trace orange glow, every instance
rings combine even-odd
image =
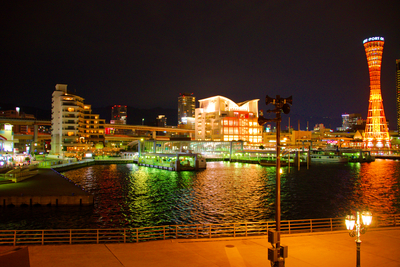
[[[383,49],[384,41],[382,37],[377,37],[375,38],[369,38],[368,41],[364,41],[364,45],[369,68],[370,84],[370,92],[369,105],[364,140],[364,144],[369,148],[377,148],[390,147],[390,139],[382,100],[380,80],[381,66]]]

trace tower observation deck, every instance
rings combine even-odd
[[[384,111],[383,102],[381,92],[380,78],[381,74],[381,66],[384,41],[384,37],[372,37],[364,40],[363,42],[365,49],[369,69],[370,85],[370,90],[369,105],[364,140],[364,146],[367,148],[377,149],[387,147],[385,148],[390,148],[390,139]]]

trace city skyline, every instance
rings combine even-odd
[[[6,41],[2,43],[2,59],[6,70],[2,72],[2,102],[51,109],[51,97],[55,84],[64,83],[94,107],[101,107],[120,104],[142,108],[162,107],[167,108],[177,108],[177,97],[180,92],[193,92],[197,100],[221,94],[237,102],[260,98],[260,109],[268,109],[264,102],[265,95],[287,97],[293,95],[293,104],[290,116],[302,117],[301,125],[305,124],[309,117],[339,117],[344,113],[359,113],[366,118],[368,108],[369,82],[367,62],[362,42],[365,38],[380,36],[385,37],[385,48],[383,53],[381,85],[386,116],[390,123],[389,130],[396,130],[396,59],[400,58],[400,35],[398,28],[400,4],[390,1],[379,4],[379,8],[371,1],[357,1],[349,3],[299,3],[256,1],[245,2],[221,1],[216,2],[192,1],[138,1],[118,5],[104,1],[87,1],[83,3],[57,2],[39,3],[6,3],[2,11],[2,28]]]

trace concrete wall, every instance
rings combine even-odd
[[[52,205],[56,206],[61,205],[93,205],[93,196],[91,195],[86,196],[82,195],[78,196],[20,196],[0,197],[0,205],[4,207],[8,205],[12,204],[16,206],[27,205],[31,206],[36,204],[45,205]]]

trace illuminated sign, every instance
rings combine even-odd
[[[374,41],[384,41],[384,38],[382,37],[372,37],[365,39],[363,42],[363,44],[367,42]]]

